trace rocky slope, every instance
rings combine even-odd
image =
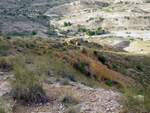
[[[67,108],[60,102],[62,101],[61,98],[63,98],[59,95],[62,95],[66,93],[70,93],[79,100],[79,103],[73,107],[75,107],[75,109],[79,109],[81,113],[94,113],[98,112],[109,113],[116,112],[114,113],[119,113],[120,109],[119,111],[121,105],[120,104],[118,101],[120,93],[114,92],[110,90],[105,90],[101,88],[91,88],[82,84],[70,82],[70,85],[65,85],[65,86],[58,84],[60,83],[46,84],[44,85],[44,89],[46,90],[48,98],[51,98],[51,101],[45,105],[39,105],[35,107],[30,106],[26,108],[25,108],[22,106],[17,107],[16,111],[14,112],[18,113],[22,112],[23,113],[29,113],[33,112],[34,113],[47,112],[58,113],[63,112],[67,112]]]
[[[120,102],[120,98],[122,95],[121,91],[123,91],[125,86],[130,86],[137,85],[140,87],[149,87],[150,78],[148,77],[150,68],[149,63],[150,59],[149,55],[142,55],[136,54],[132,55],[124,51],[123,50],[101,45],[97,43],[91,42],[81,39],[67,39],[63,42],[59,42],[55,40],[50,39],[36,38],[15,38],[7,36],[5,37],[0,37],[0,51],[1,55],[0,60],[0,103],[7,112],[21,113],[42,112],[50,112],[54,113],[69,112],[69,111],[93,113],[100,112],[115,112],[117,113],[122,111],[122,102]],[[36,95],[35,91],[42,92]],[[38,84],[41,87],[37,88]],[[34,93],[35,97],[31,95]],[[38,101],[34,100],[36,97]],[[67,102],[71,99],[71,102]],[[42,88],[42,90],[37,90]],[[44,98],[41,96],[44,95]]]

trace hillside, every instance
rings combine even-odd
[[[61,18],[54,18],[50,21],[52,26],[53,24],[56,28],[55,29],[58,33],[58,35],[66,37],[77,37],[84,38],[90,41],[92,38],[92,42],[97,42],[97,41],[101,44],[105,44],[117,47],[118,48],[123,48],[128,47],[132,49],[135,49],[131,46],[132,47],[129,46],[133,43],[138,43],[138,40],[144,41],[150,39],[149,28],[150,25],[149,20],[150,15],[149,10],[150,12],[148,1],[141,0],[137,1],[133,0],[129,0],[120,2],[114,1],[90,1],[80,0],[82,1],[77,1],[73,2],[73,3],[60,5],[52,8],[48,10],[44,15],[51,16],[52,14],[63,15]],[[149,51],[143,49],[143,48],[139,47],[143,51],[139,50],[133,52],[137,52],[140,52],[149,53]],[[130,51],[130,49],[124,49],[130,52],[134,51]],[[103,41],[103,37],[107,40],[107,41]],[[65,25],[66,23],[70,23],[70,25]],[[145,48],[150,49],[150,48],[145,46],[144,49]],[[108,42],[110,40],[114,43]]]
[[[45,113],[49,112],[54,113],[134,113],[150,113],[150,107],[150,55],[150,0],[67,0],[1,0],[0,5],[0,113]]]
[[[70,1],[71,0],[55,0],[57,1],[49,0],[33,0],[29,1],[23,0],[10,0],[4,1],[6,0],[1,0],[0,7],[0,34],[6,33],[7,34],[14,36],[26,36],[24,37],[34,36],[36,35],[42,37],[47,37],[49,36],[49,32],[48,32],[51,27],[50,26],[49,20],[50,18],[43,14],[48,10],[48,9],[58,5],[66,3]]]
[[[39,0],[35,0],[27,2],[23,0],[17,1],[13,0],[5,2],[6,1],[2,0],[1,4],[0,13],[1,17],[0,18],[0,35],[4,34],[4,33],[12,36],[19,37],[52,37],[56,39],[77,37],[86,39],[92,42],[98,42],[101,44],[111,45],[111,46],[124,49],[125,51],[139,53],[149,53],[149,46],[143,46],[141,47],[139,43],[146,40],[148,45],[149,43],[150,35],[149,31],[150,29],[150,25],[149,21],[150,17],[150,7],[149,9],[150,4],[149,0],[127,0],[123,1],[119,0],[108,0],[107,2],[103,0],[56,0],[58,1],[46,0],[43,1]],[[139,47],[134,50],[133,45]]]
[[[70,40],[68,43],[64,42],[59,42],[55,40],[50,39],[34,38],[15,38],[7,36],[8,37],[0,37],[0,51],[1,55],[0,62],[0,68],[1,72],[0,85],[1,86],[0,93],[1,99],[7,104],[2,106],[7,106],[6,109],[10,112],[20,113],[20,111],[24,111],[29,113],[35,111],[41,112],[44,111],[49,111],[53,112],[73,110],[77,107],[79,111],[84,112],[88,111],[95,112],[100,110],[106,112],[118,112],[122,110],[121,105],[119,101],[120,95],[119,91],[124,91],[124,88],[135,85],[137,85],[142,88],[143,87],[149,87],[149,74],[150,66],[147,64],[150,60],[150,55],[131,54],[124,52],[114,48],[110,48],[106,46],[103,46],[97,43],[93,43],[85,41],[82,39],[78,39]],[[70,100],[61,100],[64,98],[74,98],[74,96],[78,100],[72,100],[71,103],[62,103],[65,102]],[[31,103],[37,104],[33,106]],[[38,96],[35,95],[40,95],[40,99]],[[31,105],[26,108],[27,105]],[[99,100],[101,102],[99,105]],[[57,106],[59,107],[52,107]]]

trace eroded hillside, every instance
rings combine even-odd
[[[119,102],[120,96],[119,92],[123,92],[124,88],[137,85],[142,88],[145,87],[149,87],[149,73],[150,68],[148,63],[150,60],[150,56],[148,55],[132,54],[132,55],[121,50],[115,48],[111,48],[107,46],[103,46],[97,43],[93,43],[79,39],[68,40],[68,42],[60,42],[47,38],[48,39],[38,38],[15,38],[7,36],[0,38],[0,51],[1,55],[0,60],[0,77],[0,95],[2,100],[7,103],[3,109],[6,107],[6,111],[10,112],[20,113],[20,111],[31,112],[40,112],[44,111],[59,112],[69,112],[69,110],[72,110],[84,112],[88,111],[95,112],[100,110],[106,112],[118,112],[123,110]],[[148,109],[148,103],[143,105]],[[69,97],[72,100],[68,100]],[[99,101],[101,102],[99,105]]]
[[[30,1],[22,0],[10,0],[6,1],[2,0],[0,4],[0,113],[38,113],[43,112],[62,113],[81,113],[85,112],[90,113],[100,112],[109,113],[129,112],[130,113],[143,112],[148,113],[150,110],[150,64],[149,66],[150,58],[150,32],[150,0],[66,0],[34,0]]]
[[[150,12],[149,5],[150,7],[149,1],[143,0],[136,1],[132,0],[122,1],[97,1],[95,0],[91,1],[81,0],[79,1],[75,1],[71,3],[66,4],[54,7],[48,10],[45,14],[46,15],[51,17],[53,14],[57,14],[57,16],[62,16],[58,19],[54,18],[50,21],[51,25],[54,25],[57,32],[59,36],[70,37],[78,37],[85,38],[90,41],[94,42],[98,42],[97,41],[101,44],[105,44],[117,47],[118,48],[125,48],[126,51],[132,52],[145,53],[149,53],[148,49],[150,49],[150,48],[146,46],[142,47],[138,45],[140,44],[139,40],[143,41],[144,40],[149,40],[150,38],[149,29],[150,31],[150,15],[149,10]],[[132,45],[134,44],[140,49],[134,49]],[[132,49],[126,49],[126,47],[130,48]],[[107,40],[103,40],[104,37]]]

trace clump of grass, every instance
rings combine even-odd
[[[64,106],[68,108],[66,112],[67,113],[80,113],[80,111],[76,106],[75,108],[76,103],[77,105],[79,101],[78,100],[78,99],[73,96],[72,93],[66,93],[63,97],[62,102],[64,105]]]
[[[63,79],[65,80],[62,80],[61,84],[64,85],[69,85],[69,80],[67,79]]]
[[[0,106],[0,113],[6,113],[3,107]]]
[[[150,89],[146,88],[133,87],[127,88],[126,88],[124,92],[126,93],[122,94],[121,99],[120,99],[123,105],[123,111],[130,113],[148,113],[150,110]],[[144,98],[140,98],[140,96],[142,97]]]
[[[68,94],[65,94],[62,100],[62,103],[65,104],[63,105],[67,107],[77,105],[75,104],[79,104],[78,103],[77,97],[76,99],[71,93],[66,93]]]
[[[0,70],[4,71],[8,71],[12,70],[12,65],[9,61],[8,59],[2,57],[1,59],[0,57]]]
[[[8,41],[3,40],[1,41],[0,42],[0,55],[5,56],[6,56],[11,53],[11,43]]]
[[[23,104],[28,104],[39,103],[43,103],[43,104],[47,102],[48,100],[42,87],[42,85],[40,81],[40,76],[38,76],[36,72],[31,68],[28,67],[24,64],[20,62],[19,64],[18,61],[16,61],[13,66],[14,72],[14,76],[15,78],[13,82],[12,83],[12,96],[14,100],[18,100],[17,101],[22,103]]]
[[[10,42],[6,41],[1,41],[0,44],[0,50],[8,50],[12,47],[11,46]]]
[[[80,113],[79,109],[74,107],[69,107],[66,113]]]
[[[2,106],[0,106],[0,113],[6,113],[4,107]]]
[[[5,105],[3,101],[1,99],[0,102],[0,113],[6,113],[5,109]]]

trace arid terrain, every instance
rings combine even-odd
[[[149,113],[150,111],[150,28],[150,0],[67,0],[1,0],[0,5],[0,113]]]
[[[150,40],[150,13],[149,0],[128,0],[124,1],[118,0],[108,0],[107,2],[103,0],[57,0],[59,1],[47,0],[42,1],[40,0],[35,0],[28,2],[23,0],[19,1],[14,0],[5,2],[7,1],[2,0],[0,4],[0,34],[6,33],[12,36],[33,37],[51,37],[59,39],[59,38],[72,37],[79,37],[85,38],[89,41],[93,40],[92,41],[100,43],[118,47],[123,48],[127,51],[132,52],[145,53],[149,53],[149,47],[145,46],[140,47],[139,40],[143,41]],[[88,29],[95,32],[97,28],[102,28],[106,32],[103,34],[96,33],[90,37],[87,33],[77,30],[81,27],[85,29]],[[112,42],[108,42],[100,38],[103,37],[113,37]],[[132,44],[136,44],[140,49],[133,48]],[[68,22],[72,25],[65,26],[63,24]],[[119,40],[118,37],[122,37]],[[149,41],[146,42],[149,43]]]
[[[136,1],[134,0],[129,0],[121,2],[119,1],[98,1],[94,0],[92,1],[88,0],[88,1],[81,0],[68,4],[61,5],[50,9],[45,13],[45,15],[50,16],[53,14],[62,15],[64,16],[56,20],[55,18],[51,20],[51,25],[57,26],[55,27],[58,32],[68,36],[69,37],[80,37],[85,38],[89,41],[98,42],[109,45],[114,46],[121,48],[125,48],[125,50],[130,52],[149,53],[148,49],[150,49],[148,46],[140,47],[139,40],[143,41],[148,40],[150,40],[150,31],[149,33],[150,27],[150,7],[149,9],[150,4],[143,0]],[[79,27],[92,30],[95,31],[96,29],[100,27],[104,29],[106,34],[88,36],[86,33],[80,32],[78,31]],[[64,22],[70,22],[72,26],[64,26]],[[138,46],[139,50],[138,49],[134,49],[132,45],[137,44],[134,46]],[[108,6],[104,6],[107,2]],[[104,41],[102,37],[106,38]],[[126,47],[130,48],[132,49],[126,49]],[[111,39],[109,38],[114,37]],[[149,41],[146,42],[149,43]]]

